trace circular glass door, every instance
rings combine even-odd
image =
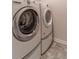
[[[21,12],[19,11],[15,17],[14,20],[14,24],[12,25],[14,25],[13,29],[14,27],[13,33],[16,38],[21,41],[26,41],[31,39],[35,36],[38,31],[38,29],[39,25],[38,27],[39,21],[39,17],[36,11],[32,9],[23,9],[25,10],[21,10]]]
[[[19,19],[18,25],[20,30],[23,34],[29,34],[33,32],[35,30],[37,23],[36,16],[35,18],[36,14],[32,11],[34,10],[28,10],[24,11],[21,15]]]
[[[45,12],[45,19],[44,17],[45,24],[47,27],[51,25],[52,23],[52,15],[50,10],[48,8]]]

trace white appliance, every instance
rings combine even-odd
[[[53,35],[54,37],[53,32],[53,19],[51,10],[48,5],[47,3],[41,2],[41,18],[42,22],[41,20],[42,24],[41,30],[42,28],[41,32],[42,31],[41,35],[42,33],[41,37],[42,35],[42,55],[45,54],[45,53],[50,47],[53,42]]]
[[[41,26],[40,22],[41,24],[40,19],[40,14],[39,3],[35,2],[37,1],[23,0],[13,0],[12,3],[12,14],[13,18],[12,23],[12,33],[13,31],[12,40],[12,53],[13,51],[12,58],[15,59],[40,59],[41,53],[41,49],[39,48],[41,48],[40,44],[41,38],[41,32],[40,28],[41,30],[40,24]]]

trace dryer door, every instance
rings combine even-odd
[[[52,13],[50,9],[48,8],[46,8],[44,12],[44,23],[46,27],[50,27],[48,26],[52,25]]]
[[[13,33],[16,38],[21,41],[27,41],[33,38],[38,32],[37,33],[39,26],[39,18],[38,14],[35,10],[26,8],[21,8],[15,15],[13,19]]]

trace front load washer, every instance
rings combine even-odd
[[[12,52],[12,58],[15,59],[40,59],[40,54],[41,56],[40,51],[41,53],[40,46],[41,37],[40,22],[41,24],[40,19],[40,14],[39,3],[35,2],[36,1],[24,0],[13,0],[12,3],[12,17],[13,15],[12,24],[12,34],[13,32],[12,39],[12,50],[13,54]]]
[[[53,32],[53,19],[51,10],[48,5],[47,3],[41,2],[40,6],[41,4],[41,24],[42,22],[41,29],[42,29],[41,32],[42,36],[41,34],[42,38],[42,55],[47,51],[53,42],[53,35],[54,37]]]

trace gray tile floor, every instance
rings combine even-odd
[[[52,46],[45,55],[42,56],[42,59],[67,59],[67,49],[66,45],[60,44],[56,42],[54,42]]]

